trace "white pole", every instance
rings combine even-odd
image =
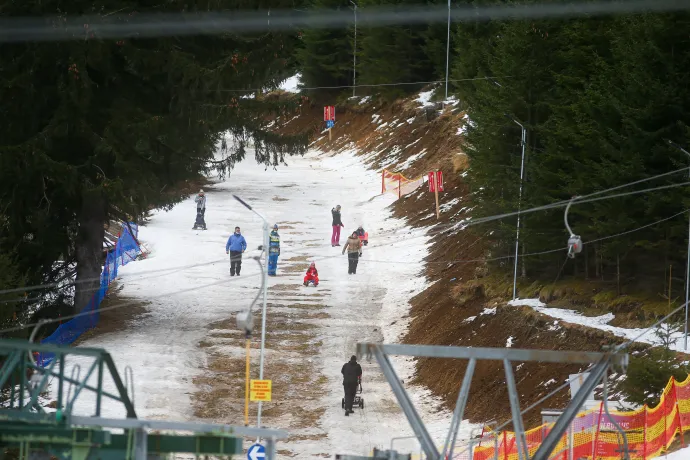
[[[263,222],[263,248],[265,256],[265,268],[263,271],[263,296],[262,319],[261,345],[260,352],[260,374],[259,379],[263,381],[264,371],[264,352],[265,346],[267,297],[268,273],[268,261],[269,239],[269,225],[267,221],[262,215],[257,212],[248,204],[236,195],[233,195],[234,198],[255,214],[260,217]],[[258,408],[257,423],[257,427],[261,427],[262,402],[259,400]]]
[[[524,126],[515,120],[512,120],[522,128],[522,150],[521,169],[520,176],[519,199],[518,204],[517,225],[516,234],[515,253],[514,272],[513,295],[513,300],[515,300],[517,296],[516,289],[516,284],[518,261],[518,251],[519,241],[520,221],[521,199],[522,192],[524,168],[525,150],[526,136],[526,132]]]
[[[263,243],[265,258],[265,268],[263,272],[264,281],[263,284],[263,297],[262,320],[261,346],[260,351],[260,372],[259,379],[263,381],[264,375],[264,354],[265,342],[267,307],[267,295],[268,273],[268,250],[269,242],[268,223],[262,216],[263,222],[263,227],[264,245]],[[260,428],[261,426],[262,402],[259,400],[258,408],[257,427]]]
[[[689,218],[688,241],[687,259],[686,272],[686,285],[685,310],[684,333],[684,350],[688,350],[688,311],[689,305],[688,305],[690,294],[690,218]],[[689,152],[680,146],[674,143],[669,140],[668,143],[672,146],[686,154],[690,158],[690,152]],[[689,178],[690,176],[690,168],[689,170]]]
[[[446,64],[445,87],[445,97],[444,101],[448,99],[448,88],[449,66],[449,54],[450,32],[450,18],[451,2],[452,1],[448,0],[448,9],[447,32],[447,49]]]

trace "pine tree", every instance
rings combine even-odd
[[[317,90],[311,90],[311,94],[320,95],[329,95],[348,92],[348,86],[353,85],[353,30],[317,28],[304,30],[302,34],[302,45],[296,52],[296,56],[301,75],[301,83],[304,88],[321,88]],[[308,6],[313,9],[336,10],[345,10],[351,7],[349,0],[311,0]]]
[[[306,140],[303,136],[281,137],[266,131],[265,115],[290,108],[283,103],[244,99],[231,90],[261,88],[277,84],[285,75],[293,50],[294,37],[272,33],[249,37],[228,35],[151,39],[100,40],[85,31],[85,41],[1,45],[4,64],[0,70],[0,96],[4,98],[4,109],[0,114],[0,206],[5,225],[0,253],[12,250],[16,255],[16,273],[27,273],[31,282],[49,281],[65,270],[55,270],[56,260],[61,269],[75,267],[77,283],[74,305],[77,310],[86,304],[97,287],[101,264],[104,224],[111,216],[135,220],[153,207],[169,207],[183,197],[165,192],[167,187],[194,177],[212,167],[227,173],[245,154],[246,140],[251,138],[256,144],[256,160],[269,166],[278,165],[286,155],[305,152]],[[240,6],[220,0],[210,3],[173,2],[148,8],[117,1],[107,2],[99,13],[102,21],[125,21],[129,14],[166,11],[231,10]],[[16,16],[56,11],[58,4],[50,1],[39,6],[20,3],[3,5],[2,13]],[[242,141],[219,160],[213,158],[224,131],[236,132]],[[65,15],[86,11],[79,2],[60,7]],[[274,7],[285,6],[276,0]]]

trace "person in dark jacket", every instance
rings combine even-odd
[[[359,258],[361,256],[362,248],[362,244],[358,236],[357,237],[357,232],[353,232],[351,236],[348,239],[345,246],[343,247],[342,254],[345,254],[346,250],[348,253],[348,274],[356,274],[357,267]]]
[[[205,218],[204,219],[206,204],[206,199],[205,194],[203,189],[200,189],[199,194],[195,197],[195,201],[197,208],[197,215],[195,223],[193,229],[201,228],[205,230],[206,229]]]
[[[235,227],[235,233],[231,235],[226,244],[226,254],[230,254],[230,276],[240,275],[242,260],[242,253],[246,250],[247,246],[246,240],[241,234],[240,227]]]
[[[341,219],[341,214],[340,210],[342,206],[338,205],[331,210],[332,214],[332,230],[333,228],[331,243],[333,248],[335,246],[340,246],[339,242],[340,234],[340,230],[344,225]]]
[[[269,236],[269,250],[268,273],[269,276],[276,276],[277,264],[278,258],[280,254],[280,238],[278,232],[278,228],[277,224],[275,224],[272,231]]]
[[[343,383],[345,395],[345,415],[347,416],[351,413],[355,413],[352,409],[354,400],[362,374],[362,368],[357,362],[357,358],[353,355],[348,362],[343,365],[341,372],[343,375]]]

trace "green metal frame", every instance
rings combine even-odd
[[[120,460],[133,457],[134,445],[133,441],[135,430],[125,430],[125,434],[113,434],[109,431],[93,428],[88,429],[78,428],[54,427],[43,425],[0,423],[0,449],[15,448],[19,450],[19,460],[27,459],[31,451],[48,452],[60,459],[71,460],[99,459],[106,460]],[[172,453],[188,453],[198,455],[230,456],[243,453],[243,444],[241,438],[220,434],[173,435],[162,434],[147,434],[147,454],[152,455],[164,455]]]
[[[275,441],[289,436],[284,431],[257,428],[185,422],[142,420],[137,418],[133,403],[109,353],[102,349],[61,347],[14,340],[0,340],[0,389],[7,388],[10,397],[0,408],[0,460],[5,449],[16,449],[20,460],[28,460],[31,452],[42,452],[64,460],[115,460],[146,459],[149,455],[163,457],[173,453],[187,453],[199,456],[230,456],[243,453],[243,436],[265,437],[267,445],[266,460],[274,459]],[[96,393],[95,415],[91,417],[74,416],[71,410],[83,389]],[[92,357],[94,360],[84,377],[65,375],[65,358],[70,355]],[[100,417],[103,397],[122,403],[127,411],[127,419],[106,419]],[[46,389],[51,378],[57,379],[57,410],[49,414],[39,403],[39,397]],[[35,364],[31,353],[36,353],[53,353],[54,358],[46,368]],[[103,391],[103,376],[107,368],[118,392],[114,394]],[[88,379],[96,371],[98,376],[96,387],[87,384]],[[65,395],[65,382],[76,388],[72,395]],[[164,434],[160,431],[195,433],[191,435]],[[124,434],[114,434],[105,428],[123,429]]]
[[[100,416],[103,396],[124,404],[128,418],[136,418],[136,411],[109,353],[102,349],[61,347],[52,345],[36,344],[18,340],[0,340],[0,359],[5,358],[0,369],[0,388],[10,385],[10,399],[8,408],[0,408],[0,420],[19,419],[32,422],[41,421],[48,423],[59,422],[63,416],[69,416],[80,393],[85,389],[96,393],[95,416]],[[90,357],[94,360],[84,378],[75,378],[65,375],[64,358],[69,355]],[[51,377],[58,379],[57,412],[48,414],[38,403],[38,397],[46,388]],[[33,352],[54,354],[54,358],[48,367],[42,367],[35,364],[31,358]],[[103,390],[103,379],[104,365],[108,370],[117,390],[117,395]],[[76,385],[75,390],[69,401],[65,401],[64,389],[65,383]],[[27,377],[28,370],[42,377],[36,385],[32,385]],[[96,387],[87,385],[88,379],[98,369],[98,382]],[[29,401],[25,405],[24,396],[27,389],[29,393]],[[19,389],[15,391],[18,383]]]

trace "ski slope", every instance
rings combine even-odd
[[[261,285],[260,268],[253,259],[262,238],[262,221],[231,197],[235,193],[281,228],[281,251],[277,277],[270,278],[265,378],[273,380],[274,401],[264,404],[264,426],[289,430],[292,438],[278,444],[280,458],[307,458],[349,454],[368,455],[374,447],[390,449],[392,439],[413,434],[376,362],[362,363],[365,408],[346,418],[340,404],[343,392],[340,370],[360,342],[396,342],[407,326],[408,300],[428,284],[421,274],[429,243],[423,232],[411,230],[402,221],[392,218],[387,208],[397,197],[380,194],[380,175],[367,169],[353,153],[332,156],[311,151],[303,158],[287,158],[288,165],[266,170],[252,161],[251,151],[226,180],[207,188],[206,231],[192,231],[196,208],[191,197],[168,211],[155,212],[147,225],[140,227],[140,240],[150,252],[148,258],[122,267],[116,284],[110,289],[121,289],[117,298],[145,303],[146,312],[131,319],[120,331],[97,334],[79,346],[107,348],[122,376],[127,365],[133,370],[135,406],[139,417],[172,420],[200,420],[243,425],[243,402],[230,394],[244,392],[243,366],[231,364],[242,360],[243,348],[240,332],[234,330],[234,314],[248,307]],[[331,207],[342,205],[343,227],[340,243],[361,223],[368,232],[371,246],[365,247],[356,275],[347,275],[347,256],[341,254],[342,247],[331,247]],[[426,390],[405,384],[436,442],[442,442],[451,417]],[[231,278],[224,244],[235,226],[240,226],[248,244],[240,276]],[[315,260],[322,283],[316,288],[301,286],[304,265]],[[412,376],[412,360],[395,358],[394,363],[404,383]],[[84,393],[75,409],[81,415],[93,415],[93,398]],[[125,412],[118,403],[106,402],[102,414],[106,417],[125,417]],[[394,448],[406,453],[418,448],[415,439],[396,440]],[[258,331],[252,348],[252,367],[258,368]],[[458,444],[468,439],[472,426],[462,423]],[[282,340],[292,334],[305,343],[303,348]],[[223,358],[232,363],[221,372],[213,372]],[[311,335],[298,336],[297,324]],[[79,364],[83,373],[90,363],[73,361]],[[113,382],[105,381],[106,388],[114,392]],[[276,318],[283,320],[280,327],[271,325]],[[294,374],[304,374],[302,380],[295,380]],[[201,396],[210,399],[200,406]],[[257,423],[252,411],[251,425]]]

